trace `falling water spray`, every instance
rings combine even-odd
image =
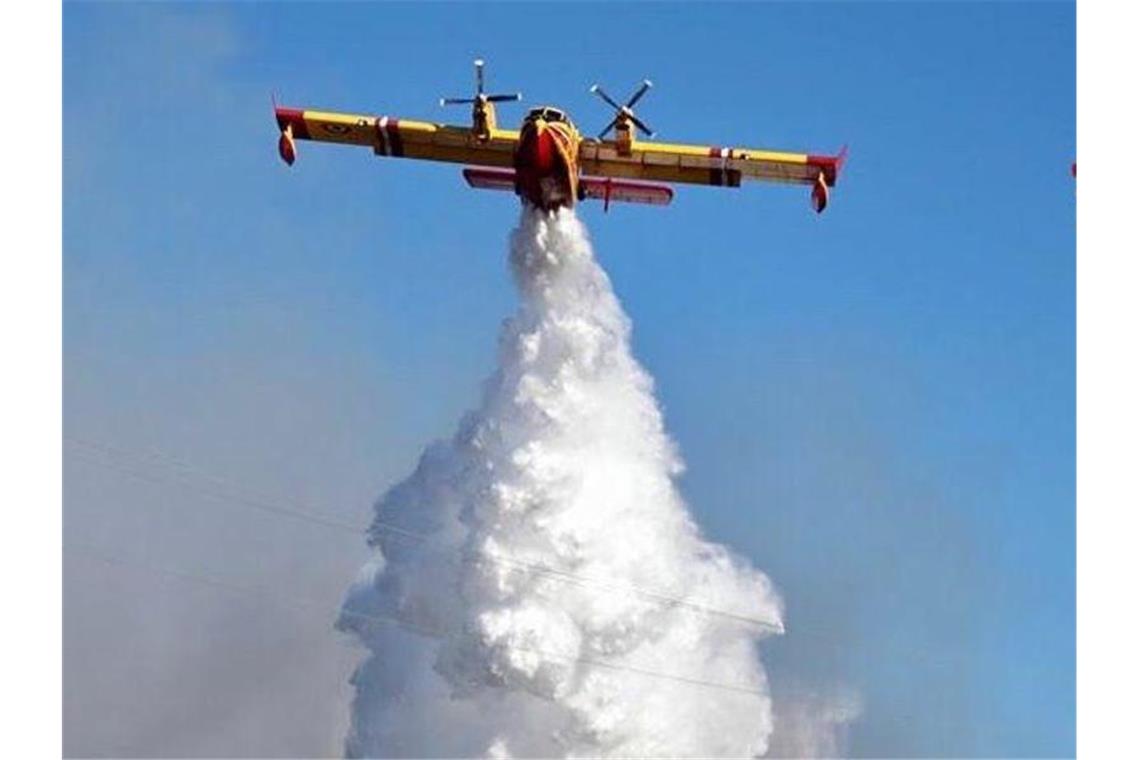
[[[766,576],[701,534],[674,485],[682,463],[663,426],[652,382],[630,353],[630,324],[591,249],[584,227],[570,209],[549,215],[525,209],[511,239],[510,264],[522,302],[501,330],[498,369],[485,385],[480,406],[462,421],[453,439],[428,447],[413,474],[379,500],[369,538],[375,553],[346,598],[338,625],[358,637],[370,652],[353,677],[352,725],[344,747],[348,756],[753,756],[765,753],[772,730],[772,703],[756,643],[782,628],[780,600]]]

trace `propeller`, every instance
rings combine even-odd
[[[603,90],[598,84],[594,84],[589,90],[597,95],[609,105],[615,109],[616,113],[614,118],[599,135],[597,139],[602,139],[622,121],[627,121],[633,124],[648,137],[652,138],[655,132],[634,114],[633,107],[645,94],[652,86],[652,82],[648,80],[643,80],[639,87],[627,101],[625,105],[620,105]]]
[[[474,97],[466,98],[440,98],[440,106],[450,105],[465,104],[510,102],[522,100],[522,93],[488,95],[484,93],[484,61],[478,58],[474,61],[477,89]]]

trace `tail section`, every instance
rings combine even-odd
[[[611,202],[621,202],[638,203],[661,206],[668,205],[673,199],[673,189],[665,185],[617,180],[611,178],[583,177],[579,180],[579,199],[593,199],[602,200],[607,211]],[[513,170],[472,167],[463,170],[463,175],[469,186],[479,189],[509,191],[516,192],[516,176]]]
[[[664,185],[616,180],[608,178],[584,177],[579,180],[579,191],[582,198],[590,198],[602,200],[607,211],[611,201],[618,201],[663,206],[671,203],[674,193],[671,187]]]
[[[463,170],[463,175],[470,187],[478,189],[499,190],[515,192],[515,170],[476,168],[467,168]]]

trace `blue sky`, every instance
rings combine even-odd
[[[496,329],[515,304],[503,254],[517,206],[508,196],[466,190],[457,167],[376,160],[368,151],[304,144],[291,170],[277,160],[269,92],[286,104],[462,122],[467,113],[436,104],[472,88],[471,58],[486,57],[491,88],[525,93],[526,104],[499,109],[505,123],[538,102],[560,104],[589,133],[611,116],[586,90],[596,80],[618,97],[645,76],[656,84],[637,109],[663,139],[828,153],[848,142],[852,156],[824,216],[811,213],[805,189],[752,185],[737,191],[679,187],[672,208],[584,208],[595,246],[634,322],[636,353],[655,377],[669,428],[689,465],[681,485],[701,525],[767,570],[787,598],[789,635],[765,647],[775,688],[825,694],[839,687],[859,692],[864,711],[849,733],[850,751],[865,755],[1070,755],[1074,753],[1074,189],[1067,170],[1075,154],[1075,6],[1064,3],[852,3],[685,5],[67,4],[64,23],[65,425],[75,436],[217,458],[219,467],[256,468],[263,487],[333,500],[363,520],[371,498],[408,470],[424,443],[450,433],[493,364]],[[69,480],[68,525],[85,524]]]

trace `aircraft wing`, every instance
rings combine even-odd
[[[518,131],[494,129],[485,141],[475,136],[470,128],[386,117],[275,107],[275,116],[282,133],[279,145],[280,156],[288,163],[292,164],[296,156],[295,140],[308,140],[371,147],[377,155],[489,166],[509,167],[513,165],[513,152],[518,139]]]
[[[757,149],[634,141],[628,155],[620,154],[616,142],[587,139],[580,143],[579,160],[583,173],[596,176],[651,180],[665,182],[719,186],[738,187],[744,180],[753,180],[807,185],[812,187],[812,199],[817,211],[822,211],[828,200],[828,188],[834,186],[845,158],[845,150],[834,156],[770,151]]]

